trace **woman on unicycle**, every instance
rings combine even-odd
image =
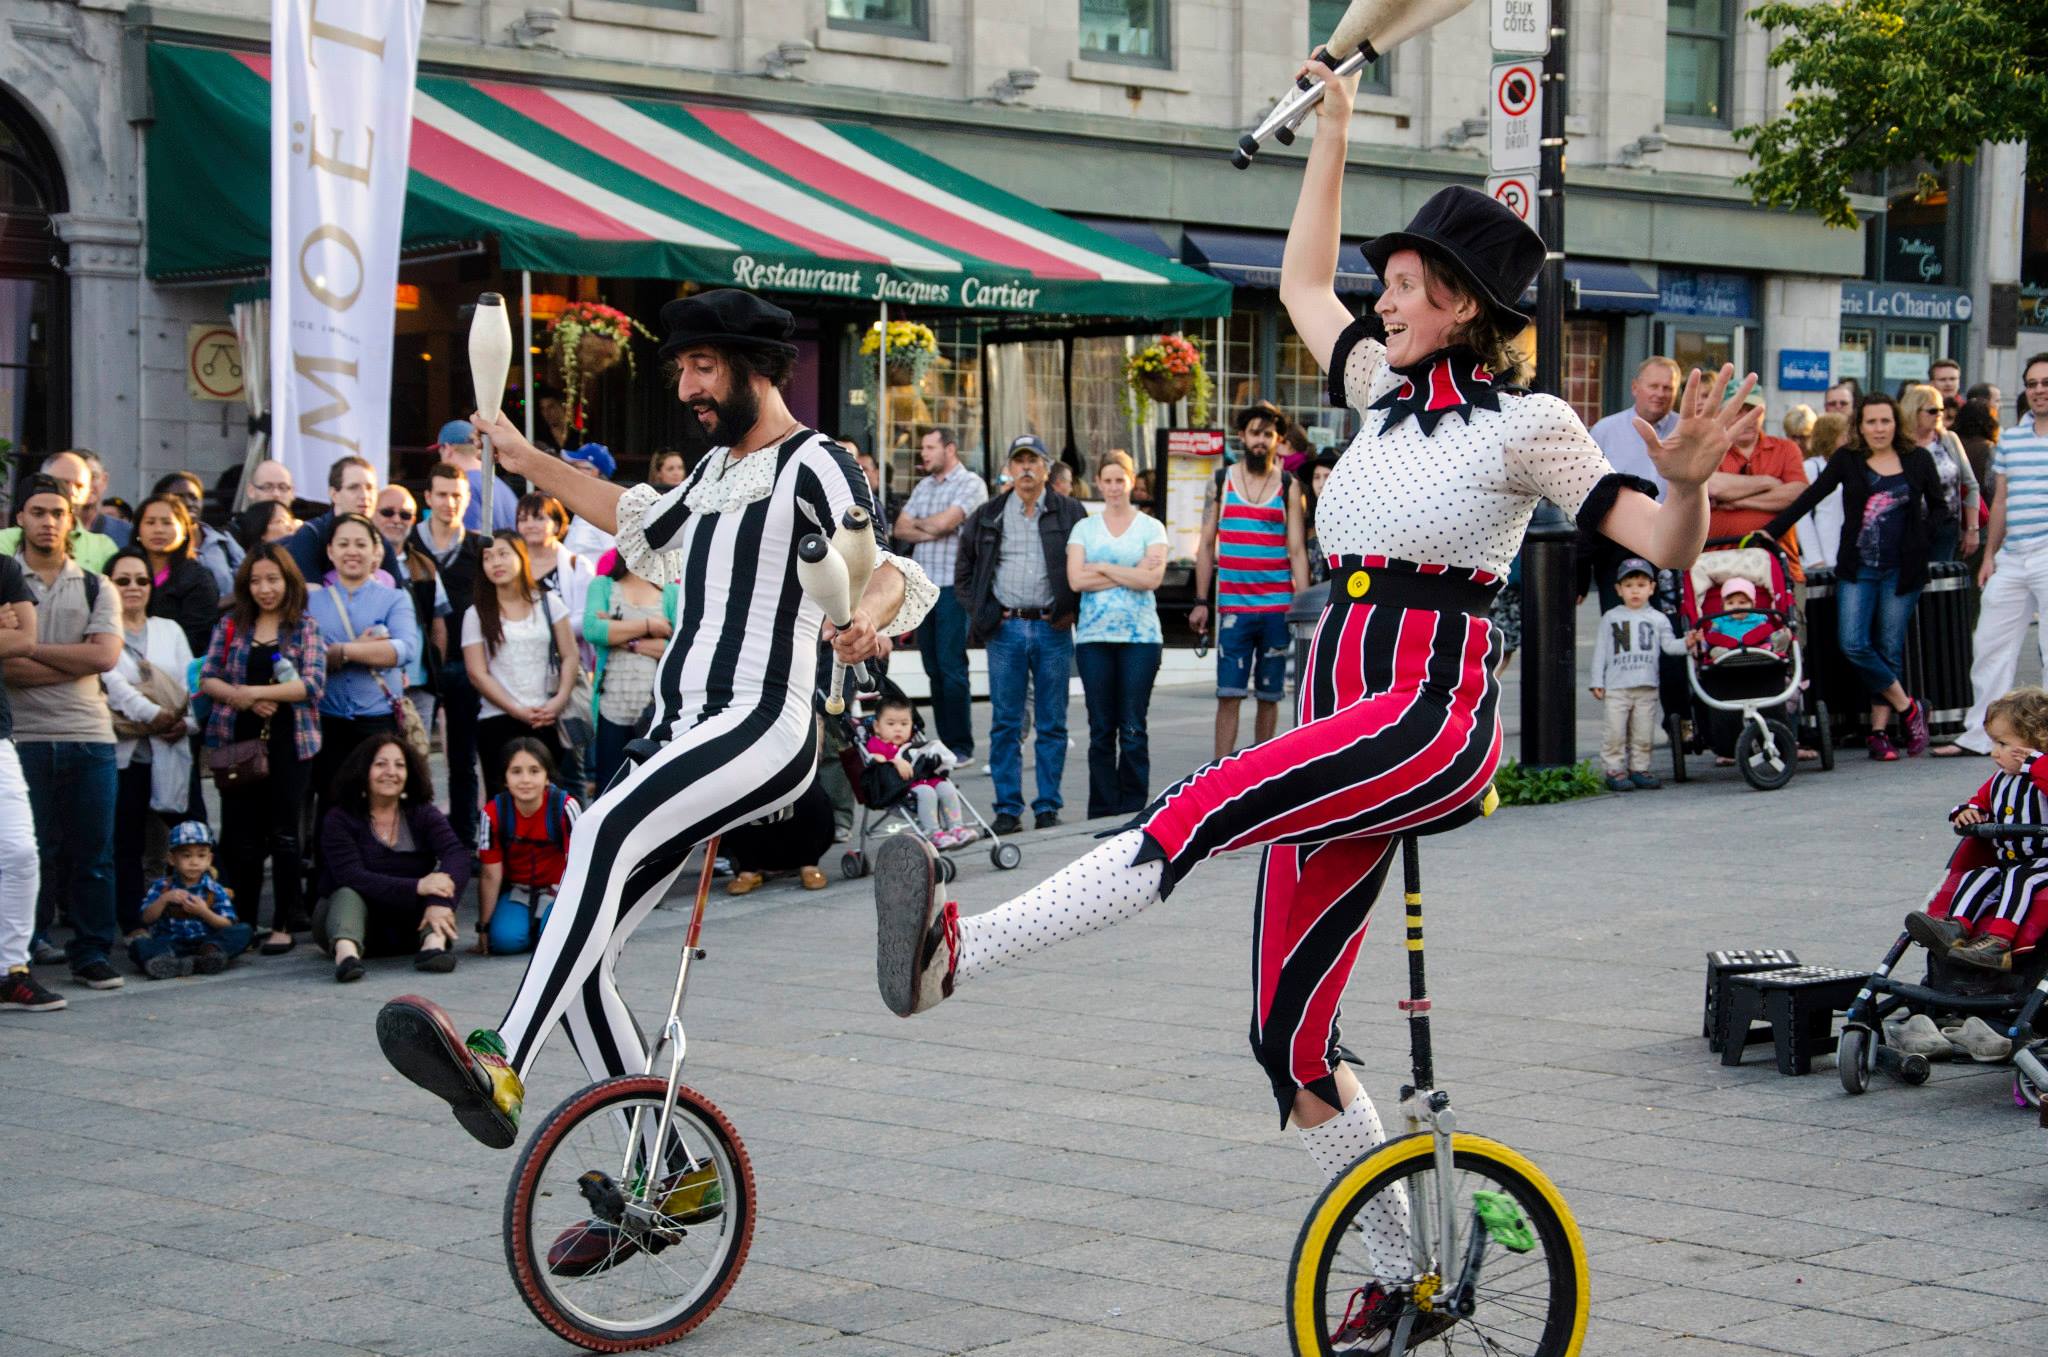
[[[878,979],[884,999],[898,1015],[918,1014],[1007,962],[1130,916],[1163,898],[1202,860],[1232,850],[1265,850],[1253,915],[1252,1049],[1270,1079],[1283,1125],[1291,1118],[1321,1172],[1333,1178],[1385,1139],[1375,1106],[1337,1055],[1339,1001],[1399,836],[1449,827],[1473,815],[1501,757],[1495,672],[1501,644],[1488,612],[1539,499],[1548,498],[1631,551],[1673,568],[1691,563],[1704,542],[1708,511],[1703,486],[1727,449],[1741,403],[1722,403],[1734,370],[1687,380],[1678,428],[1666,440],[1638,425],[1671,490],[1660,506],[1649,483],[1615,473],[1572,410],[1557,397],[1515,390],[1526,363],[1510,342],[1528,323],[1515,305],[1544,262],[1543,241],[1501,204],[1466,187],[1435,194],[1404,229],[1363,246],[1386,288],[1371,313],[1354,318],[1334,290],[1346,141],[1356,84],[1311,61],[1301,73],[1329,84],[1282,262],[1282,297],[1298,334],[1328,374],[1331,399],[1356,409],[1364,426],[1331,474],[1317,508],[1318,535],[1331,567],[1331,601],[1311,642],[1295,729],[1194,771],[1158,797],[1126,830],[1037,887],[987,912],[966,916],[937,893],[931,853],[910,837],[893,838],[877,855]],[[1355,1220],[1377,1254],[1406,1260],[1412,1243],[1398,1194]],[[1390,1308],[1366,1293],[1329,1341],[1347,1350],[1388,1338]]]

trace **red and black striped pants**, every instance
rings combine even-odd
[[[1288,732],[1203,767],[1162,794],[1138,823],[1148,840],[1138,860],[1163,860],[1162,896],[1198,863],[1217,853],[1265,846],[1254,919],[1252,1045],[1273,1086],[1284,1122],[1299,1088],[1340,1107],[1333,1078],[1340,999],[1400,834],[1448,827],[1470,817],[1494,774],[1501,752],[1495,673],[1501,647],[1486,610],[1497,583],[1492,575],[1367,558],[1336,562],[1329,606],[1319,621],[1300,686],[1300,724]]]

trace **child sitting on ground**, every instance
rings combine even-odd
[[[867,751],[890,761],[898,775],[910,785],[917,822],[935,847],[943,849],[973,842],[978,836],[976,830],[963,826],[959,795],[946,775],[958,760],[939,741],[915,732],[913,708],[908,700],[898,697],[885,697],[878,706],[873,731],[866,743]]]
[[[151,883],[142,899],[140,917],[150,934],[130,941],[129,954],[136,967],[151,980],[220,972],[251,944],[253,927],[240,922],[228,891],[212,873],[213,836],[204,821],[185,821],[172,828],[169,843],[169,871]]]
[[[1780,656],[1790,655],[1791,630],[1774,622],[1769,615],[1755,609],[1756,586],[1746,579],[1733,577],[1724,582],[1719,592],[1722,612],[1703,621],[1701,628],[1689,638],[1697,652],[1703,651],[1711,664],[1738,648],[1766,649]]]
[[[1949,960],[1988,970],[2010,970],[2013,944],[2028,916],[2036,890],[2048,885],[2048,844],[2039,839],[1989,841],[1993,865],[1964,868],[1944,919],[1921,911],[1906,918],[1907,933],[1936,955],[1945,951]],[[2014,690],[1988,704],[1984,727],[1993,744],[1989,755],[1997,770],[1970,800],[1951,811],[1951,824],[1965,826],[1987,822],[2029,824],[2048,823],[2048,759],[2040,752],[2048,746],[2048,689],[2029,687]]]
[[[520,737],[506,745],[505,790],[488,800],[480,826],[479,925],[472,954],[516,954],[529,950],[538,937],[566,869],[569,840],[579,809],[573,798],[550,781],[556,769],[546,747],[533,737]]]
[[[1655,589],[1654,571],[1646,560],[1630,556],[1617,569],[1616,588],[1623,602],[1601,616],[1592,668],[1591,694],[1604,705],[1606,720],[1602,754],[1606,785],[1613,791],[1661,788],[1661,782],[1650,770],[1653,735],[1659,723],[1659,667],[1661,654],[1680,646],[1667,615],[1648,605]]]

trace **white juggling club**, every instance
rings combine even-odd
[[[797,546],[797,572],[800,585],[811,599],[818,603],[835,626],[843,627],[850,623],[855,595],[850,587],[847,563],[826,536],[811,532],[802,537]],[[828,714],[836,715],[844,711],[844,685],[847,666],[835,657],[826,704]],[[855,682],[864,687],[869,681],[864,665],[854,665]]]
[[[512,353],[512,338],[503,297],[492,291],[480,295],[473,314],[467,343],[477,412],[484,417],[495,416],[501,410]],[[480,522],[488,534],[493,522],[493,492],[496,481],[494,455],[489,436],[480,431],[482,470]]]
[[[845,564],[848,578],[849,599],[856,601],[863,596],[877,563],[877,548],[872,518],[865,509],[853,505],[846,510],[831,537],[831,545]]]
[[[1342,78],[1356,72],[1403,41],[1443,21],[1467,7],[1472,0],[1353,0],[1316,56]],[[1323,85],[1304,76],[1275,106],[1257,128],[1241,137],[1232,161],[1239,170],[1247,167],[1268,138],[1290,144],[1298,127],[1323,96]]]

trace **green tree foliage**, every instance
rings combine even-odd
[[[1972,161],[1982,142],[2029,141],[2029,178],[2048,177],[2048,4],[2041,0],[1823,0],[1814,4],[1779,1],[1750,12],[1777,40],[1768,62],[1788,72],[1792,95],[1785,115],[1737,133],[1751,148],[1757,167],[1741,179],[1761,204],[1814,212],[1832,226],[1856,225],[1848,197],[1855,175],[1924,161],[1936,163]]]

